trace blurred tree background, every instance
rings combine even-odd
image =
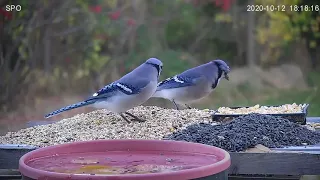
[[[216,108],[220,106],[233,106],[263,104],[273,105],[288,103],[310,103],[309,116],[320,116],[320,75],[319,71],[320,57],[320,10],[316,0],[114,0],[59,0],[55,1],[45,0],[0,0],[0,118],[0,124],[6,124],[13,119],[20,122],[24,119],[42,119],[44,114],[61,106],[78,101],[110,82],[115,80],[131,70],[150,57],[156,57],[165,62],[161,80],[192,67],[218,58],[227,61],[231,67],[230,81],[222,81],[210,97],[195,106],[199,108]],[[285,5],[285,11],[248,12],[248,5]],[[155,104],[172,108],[170,102],[152,99],[145,104]],[[5,5],[21,5],[21,11],[6,11]],[[309,11],[293,11],[294,5],[309,5]],[[58,117],[59,118],[71,116],[67,113]]]

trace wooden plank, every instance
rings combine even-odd
[[[0,176],[3,175],[20,175],[20,172],[16,169],[0,169]]]
[[[229,175],[228,178],[230,180],[298,180],[302,177],[300,176],[269,176],[271,177],[265,176],[253,176],[247,175],[237,176]],[[1,175],[1,169],[0,172],[0,180],[12,180],[21,179],[22,177],[20,173],[16,170],[17,171],[17,175]]]
[[[320,123],[320,117],[307,117],[306,120],[307,122]]]
[[[4,144],[0,144],[0,169],[18,169],[19,159],[25,154],[35,149],[36,149],[36,147],[27,145],[22,145]]]
[[[315,144],[317,145],[303,146],[295,146],[280,148],[272,148],[270,149],[276,151],[289,152],[302,152],[312,154],[320,154],[320,144]]]
[[[300,176],[282,176],[284,175],[280,176],[265,176],[261,175],[259,176],[245,175],[239,176],[229,175],[228,178],[230,180],[298,180],[302,177]]]
[[[320,154],[298,153],[234,153],[230,152],[232,164],[229,170],[229,174],[257,174],[290,175],[316,175],[320,174]]]
[[[21,179],[21,175],[19,171],[16,169],[0,169],[0,180],[6,180]]]

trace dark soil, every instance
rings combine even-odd
[[[300,125],[294,123],[284,118],[260,114],[250,114],[235,118],[230,122],[219,125],[214,125],[207,123],[194,124],[189,126],[185,129],[166,136],[164,139],[193,142],[216,146],[231,152],[239,152],[255,146],[255,145],[260,144],[270,148],[280,148],[286,146],[299,146],[316,144],[320,142],[320,133],[312,131]]]

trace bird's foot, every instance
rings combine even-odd
[[[180,110],[179,107],[173,99],[172,101],[173,103],[176,109],[176,110]]]
[[[138,118],[134,118],[130,121],[143,122],[147,121],[144,119]]]
[[[127,117],[122,114],[119,115],[128,123],[132,123],[131,122]]]
[[[189,109],[193,109],[190,105],[186,104],[184,105]]]
[[[133,118],[132,121],[143,122],[147,121],[144,119],[142,119],[128,112],[126,112],[124,113],[132,117]]]

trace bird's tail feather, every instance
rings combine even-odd
[[[53,116],[57,115],[63,112],[73,109],[81,107],[92,104],[96,102],[96,100],[87,100],[85,101],[80,102],[67,106],[62,108],[54,111],[46,115],[45,114],[45,118],[49,118]]]

